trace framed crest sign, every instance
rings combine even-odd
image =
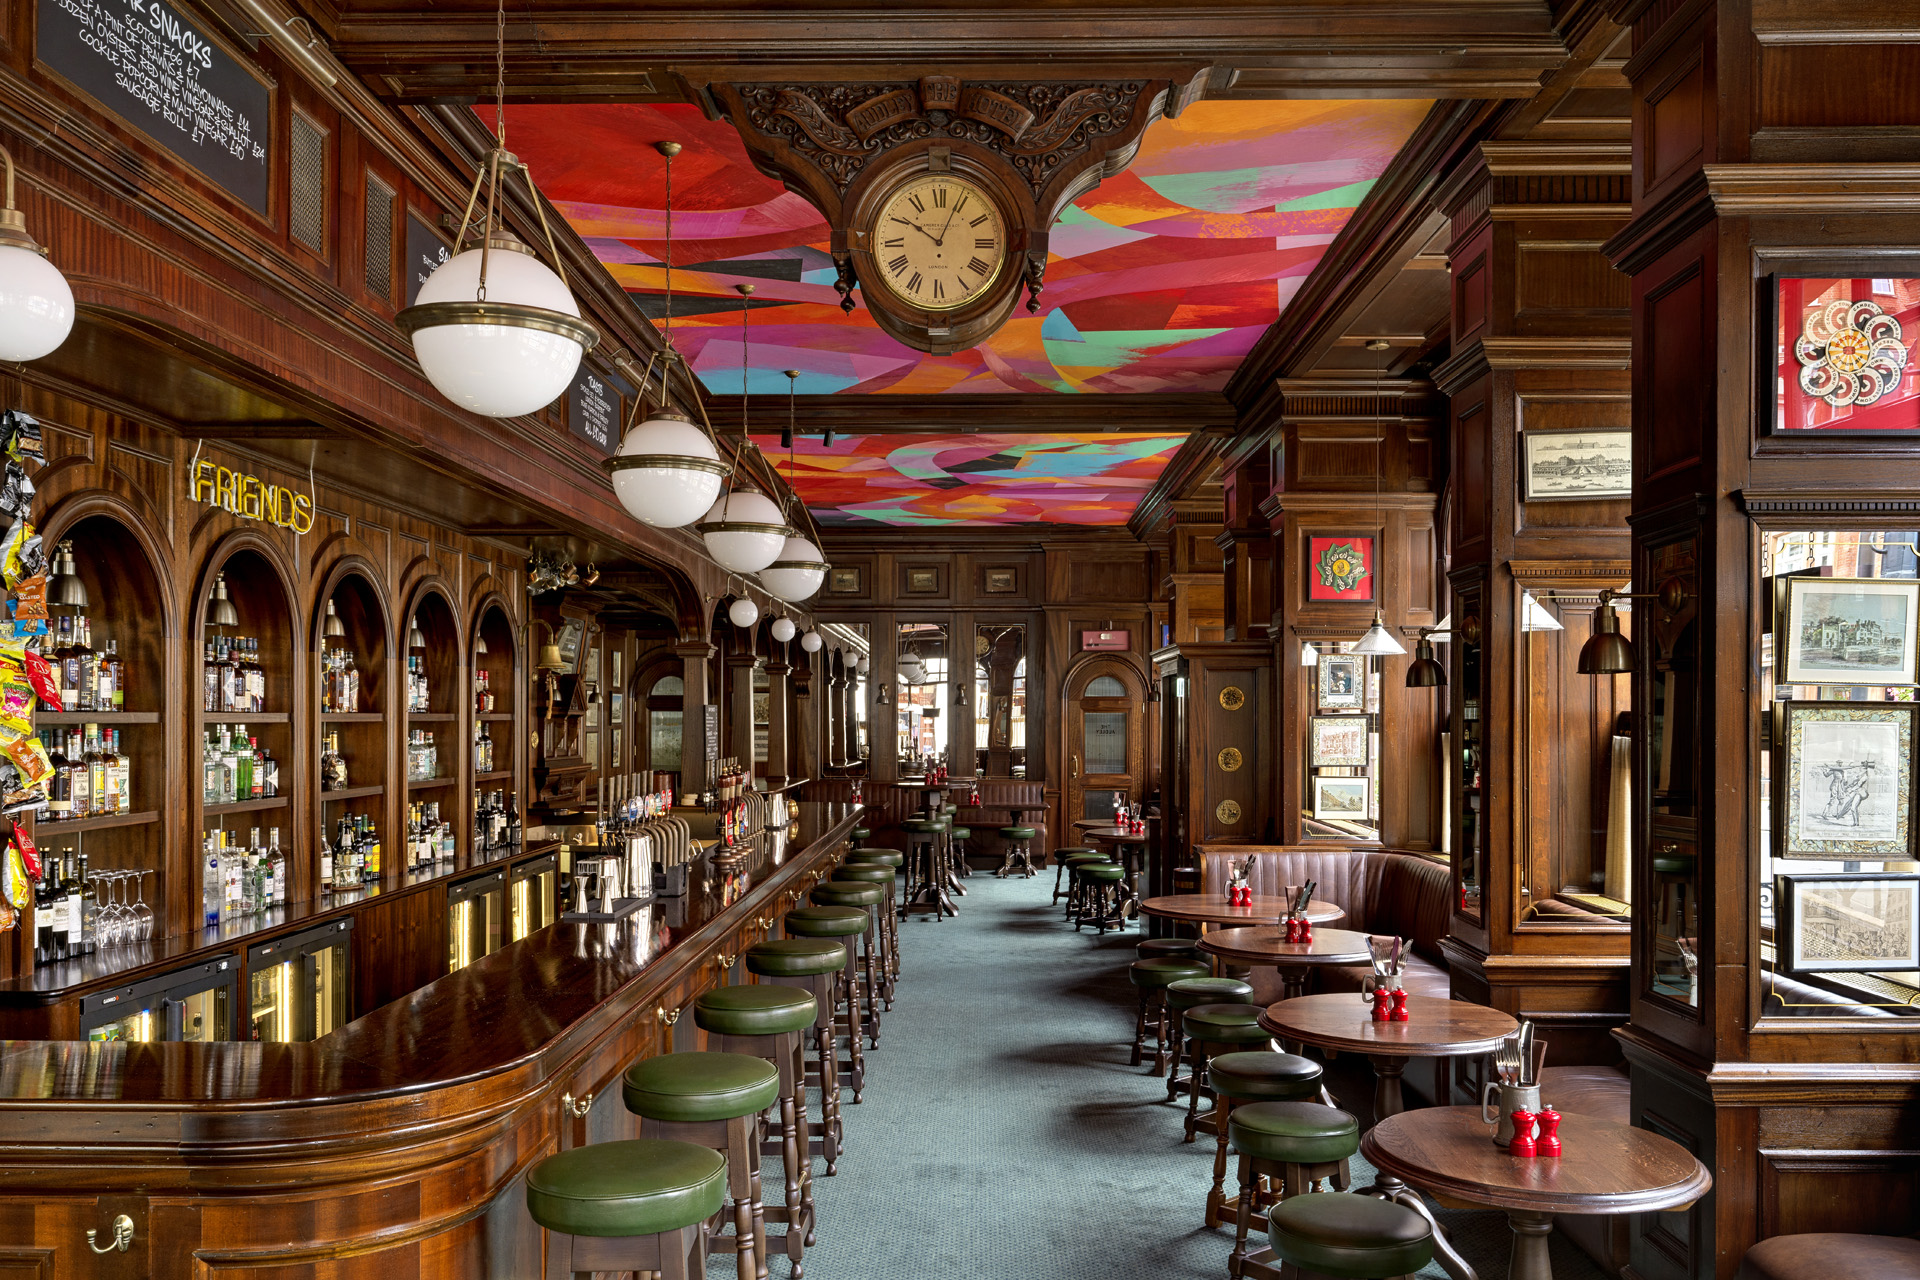
[[[1307,571],[1308,585],[1307,598],[1311,601],[1374,602],[1374,538],[1370,535],[1336,535],[1309,535]]]
[[[1773,430],[1778,433],[1823,432],[1920,435],[1920,373],[1915,364],[1915,342],[1920,339],[1920,279],[1900,277],[1831,278],[1775,275],[1770,298],[1774,309]]]

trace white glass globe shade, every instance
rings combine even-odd
[[[856,672],[861,675],[867,675],[870,669],[870,660],[868,656],[863,654],[858,659],[856,665]]]
[[[609,468],[617,498],[635,519],[656,528],[679,528],[693,523],[708,511],[723,488],[725,468],[712,441],[693,423],[676,415],[658,413],[626,434],[613,460],[640,458],[654,460],[654,465]]]
[[[577,336],[522,324],[450,323],[415,329],[412,335],[416,356],[430,381],[448,399],[472,412],[495,417],[518,417],[546,407],[568,389],[586,349]],[[496,244],[487,252],[486,304],[528,307],[578,320],[577,302],[557,275],[531,254]],[[436,303],[475,303],[478,291],[481,251],[477,248],[460,252],[438,267],[423,284],[415,305],[421,307]]]
[[[759,608],[751,599],[740,598],[733,601],[728,607],[728,616],[736,627],[747,628],[753,626],[759,618]]]
[[[909,654],[901,658],[897,664],[897,673],[902,680],[908,683],[919,683],[924,676],[925,672],[924,665],[917,655]]]
[[[808,653],[817,653],[823,646],[823,639],[817,631],[809,630],[801,636],[801,648]]]
[[[797,632],[796,626],[792,620],[784,616],[773,621],[770,626],[770,633],[774,641],[784,643],[792,640]]]
[[[778,559],[787,537],[786,521],[778,506],[765,496],[754,490],[737,490],[717,500],[701,523],[700,531],[709,553],[719,566],[731,572],[758,573]],[[723,528],[710,527],[716,525],[736,526]]]
[[[73,294],[63,275],[42,255],[27,248],[0,245],[0,361],[21,362],[38,359],[57,349],[71,332],[76,314]]]
[[[803,600],[815,594],[823,584],[826,567],[821,552],[811,540],[800,536],[787,537],[775,563],[759,572],[759,578],[771,593],[783,600],[794,602]]]

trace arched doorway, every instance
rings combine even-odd
[[[1144,759],[1143,686],[1141,675],[1121,657],[1094,658],[1071,672],[1066,681],[1063,755],[1068,766],[1064,810],[1069,823],[1085,818],[1111,817],[1114,812],[1115,792],[1124,792],[1129,802],[1141,801]]]

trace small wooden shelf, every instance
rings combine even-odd
[[[351,787],[343,789],[319,792],[319,798],[323,804],[336,801],[344,801],[382,795],[385,787],[377,784],[372,786]]]
[[[160,723],[160,713],[156,711],[116,712],[37,712],[34,718],[37,726],[69,726],[76,727],[88,724],[98,724],[109,727],[125,725],[151,725]]]
[[[455,713],[413,712],[408,712],[407,717],[410,721],[422,723],[455,723],[458,718]]]
[[[203,814],[208,817],[229,814],[266,811],[290,806],[290,797],[283,795],[263,799],[203,805]]]
[[[289,714],[285,712],[263,712],[250,713],[230,712],[202,712],[205,723],[284,724],[289,723]]]
[[[477,718],[484,722],[510,722],[516,717],[511,713],[480,713]]]
[[[159,817],[158,811],[139,811],[123,814],[106,815],[73,820],[37,821],[36,832],[43,839],[57,838],[56,833],[82,832],[143,825],[156,822]]]
[[[371,723],[383,721],[386,717],[382,713],[376,712],[359,712],[357,713],[325,713],[320,718],[323,723]]]
[[[513,770],[498,770],[478,773],[474,777],[475,782],[485,782],[510,780],[513,776]]]
[[[435,778],[412,780],[407,781],[407,790],[425,789],[452,786],[457,780],[449,775]]]

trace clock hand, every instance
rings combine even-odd
[[[902,218],[890,216],[890,220],[906,225],[912,228],[931,239],[935,239],[935,242],[938,247],[939,242],[933,235],[918,224]]]

